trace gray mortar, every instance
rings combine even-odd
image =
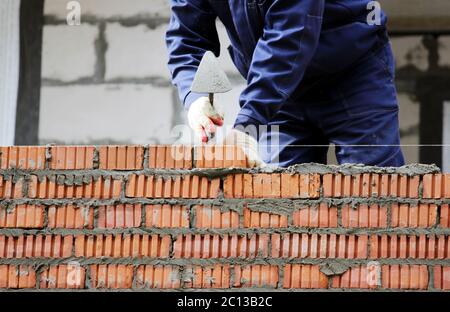
[[[325,174],[337,174],[352,175],[366,173],[389,174],[396,174],[410,176],[422,175],[426,174],[441,173],[440,169],[434,165],[412,164],[401,167],[381,167],[357,165],[327,165],[311,163],[292,166],[288,168],[276,168],[272,167],[260,168],[216,168],[170,169],[158,169],[148,168],[140,170],[130,170],[118,172],[113,170],[90,169],[88,170],[52,170],[48,169],[40,170],[14,169],[0,169],[0,175],[11,174],[11,172],[16,172],[20,175],[32,173],[36,175],[53,175],[70,173],[76,175],[94,175],[109,176],[114,175],[127,177],[133,174],[155,175],[159,176],[174,177],[181,175],[194,175],[204,177],[213,178],[224,177],[228,175],[242,173],[256,174],[261,173],[316,174],[324,175]]]
[[[327,262],[323,263],[320,264],[320,271],[326,275],[327,276],[343,275],[351,266],[347,263],[345,263],[341,260],[327,260]]]

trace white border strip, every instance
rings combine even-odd
[[[1,40],[0,47],[0,145],[13,145],[14,141],[16,112],[17,98],[19,78],[20,54],[20,0],[0,0],[0,36]]]

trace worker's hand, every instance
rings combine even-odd
[[[223,116],[217,112],[211,103],[208,97],[201,97],[194,102],[190,107],[188,113],[188,119],[189,125],[200,139],[203,143],[207,143],[211,139],[213,138],[216,132],[218,126],[222,126],[224,122]]]
[[[254,138],[247,134],[241,131],[234,129],[233,128],[226,137],[224,141],[224,145],[234,145],[240,147],[243,151],[247,157],[248,165],[250,168],[259,167],[265,167],[266,165],[259,155],[258,148],[258,142]]]

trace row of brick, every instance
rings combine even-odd
[[[0,198],[6,199],[27,197],[36,198],[114,198],[120,197],[124,177],[99,176],[101,177],[62,174],[45,176],[40,179],[32,174],[28,183],[28,193],[24,195],[24,178],[20,177],[15,181],[0,176]],[[227,176],[224,180],[223,191],[225,198],[296,198],[315,199],[320,198],[321,187],[320,174],[285,174],[235,174]],[[131,175],[126,186],[126,197],[162,198],[215,198],[221,193],[220,178],[211,179],[194,175],[174,176],[168,177],[149,175]],[[361,190],[348,192],[337,191],[329,185],[327,176],[325,174],[323,184],[323,197],[329,198],[356,197],[370,198],[375,197],[387,197],[435,199],[450,198],[450,183],[436,191],[436,185],[430,184],[431,189],[424,187],[423,196],[419,197],[419,177],[408,177],[404,176],[396,180],[399,191],[374,192],[369,190],[374,187],[372,183],[362,183]]]
[[[243,168],[247,167],[246,157],[242,150],[234,146],[200,146],[196,147],[190,146],[137,146],[132,146],[52,146],[47,149],[46,147],[24,146],[0,147],[0,169],[23,169],[32,170],[47,169],[46,162],[48,157],[48,169],[65,170],[86,170],[90,169],[123,170],[137,170],[144,169],[144,161],[145,149],[148,148],[148,168],[161,169],[190,169],[194,167],[199,168],[221,168],[236,167]]]
[[[14,236],[0,235],[0,258],[67,258],[72,256],[79,257],[98,258],[102,257],[125,258],[129,257],[138,258],[146,257],[157,258],[200,258],[205,259],[228,258],[270,258],[352,259],[450,259],[450,240],[448,235],[408,235],[386,234],[376,235],[308,234],[287,233],[285,234],[254,234],[248,235],[226,234],[221,235],[203,234],[182,234],[175,236],[173,243],[171,235],[143,234],[129,234],[115,235],[109,234],[87,235],[28,235]]]
[[[167,204],[161,205],[123,204],[98,206],[95,219],[93,207],[80,207],[70,204],[59,206],[52,205],[47,208],[41,205],[29,204],[20,204],[8,209],[0,207],[0,228],[50,228],[87,229],[98,228],[103,229],[148,227],[163,228],[206,228],[216,229],[259,228],[286,228],[290,226],[296,227],[319,228],[334,228],[339,227],[339,221],[338,208],[321,202],[319,205],[307,206],[291,210],[292,222],[288,217],[288,213],[266,212],[244,208],[241,217],[240,212],[211,205],[196,205],[192,207],[192,215],[188,206]],[[437,225],[444,229],[450,227],[449,221],[450,213],[449,204],[444,204],[439,206],[434,204],[400,204],[394,203],[389,206],[374,204],[361,204],[356,207],[345,204],[340,210],[341,227],[346,228],[429,228]],[[48,224],[43,224],[46,218]]]
[[[73,263],[71,264],[46,267],[39,275],[31,266],[23,265],[0,265],[0,288],[10,288],[14,289],[27,288],[54,289],[58,288],[81,289],[85,288],[96,289],[203,289],[216,288],[220,289],[239,288],[317,289],[337,288],[342,289],[389,289],[422,290],[430,289],[443,290],[450,290],[450,266],[402,265],[381,265],[371,264],[352,267],[342,274],[329,277],[322,273],[318,265],[288,264],[283,267],[272,265],[226,265],[218,264],[204,267],[200,266],[153,265],[138,265],[140,266],[111,264],[91,265],[84,267]],[[429,270],[433,271],[431,279]]]

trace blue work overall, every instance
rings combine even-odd
[[[238,70],[247,81],[247,85],[240,97],[241,108],[234,127],[258,126],[262,125],[277,126],[278,130],[253,134],[259,141],[263,158],[266,162],[283,167],[300,163],[312,162],[325,163],[329,143],[336,143],[336,155],[339,163],[359,163],[382,166],[400,166],[405,163],[400,145],[397,96],[394,81],[394,60],[386,29],[386,15],[382,12],[372,12],[367,0],[171,0],[171,18],[166,37],[173,83],[178,87],[180,98],[186,108],[204,94],[191,93],[190,88],[199,64],[205,52],[209,50],[219,56],[220,46],[216,26],[217,17],[225,25],[231,42],[229,52]],[[368,18],[371,13],[379,17],[379,21]]]

